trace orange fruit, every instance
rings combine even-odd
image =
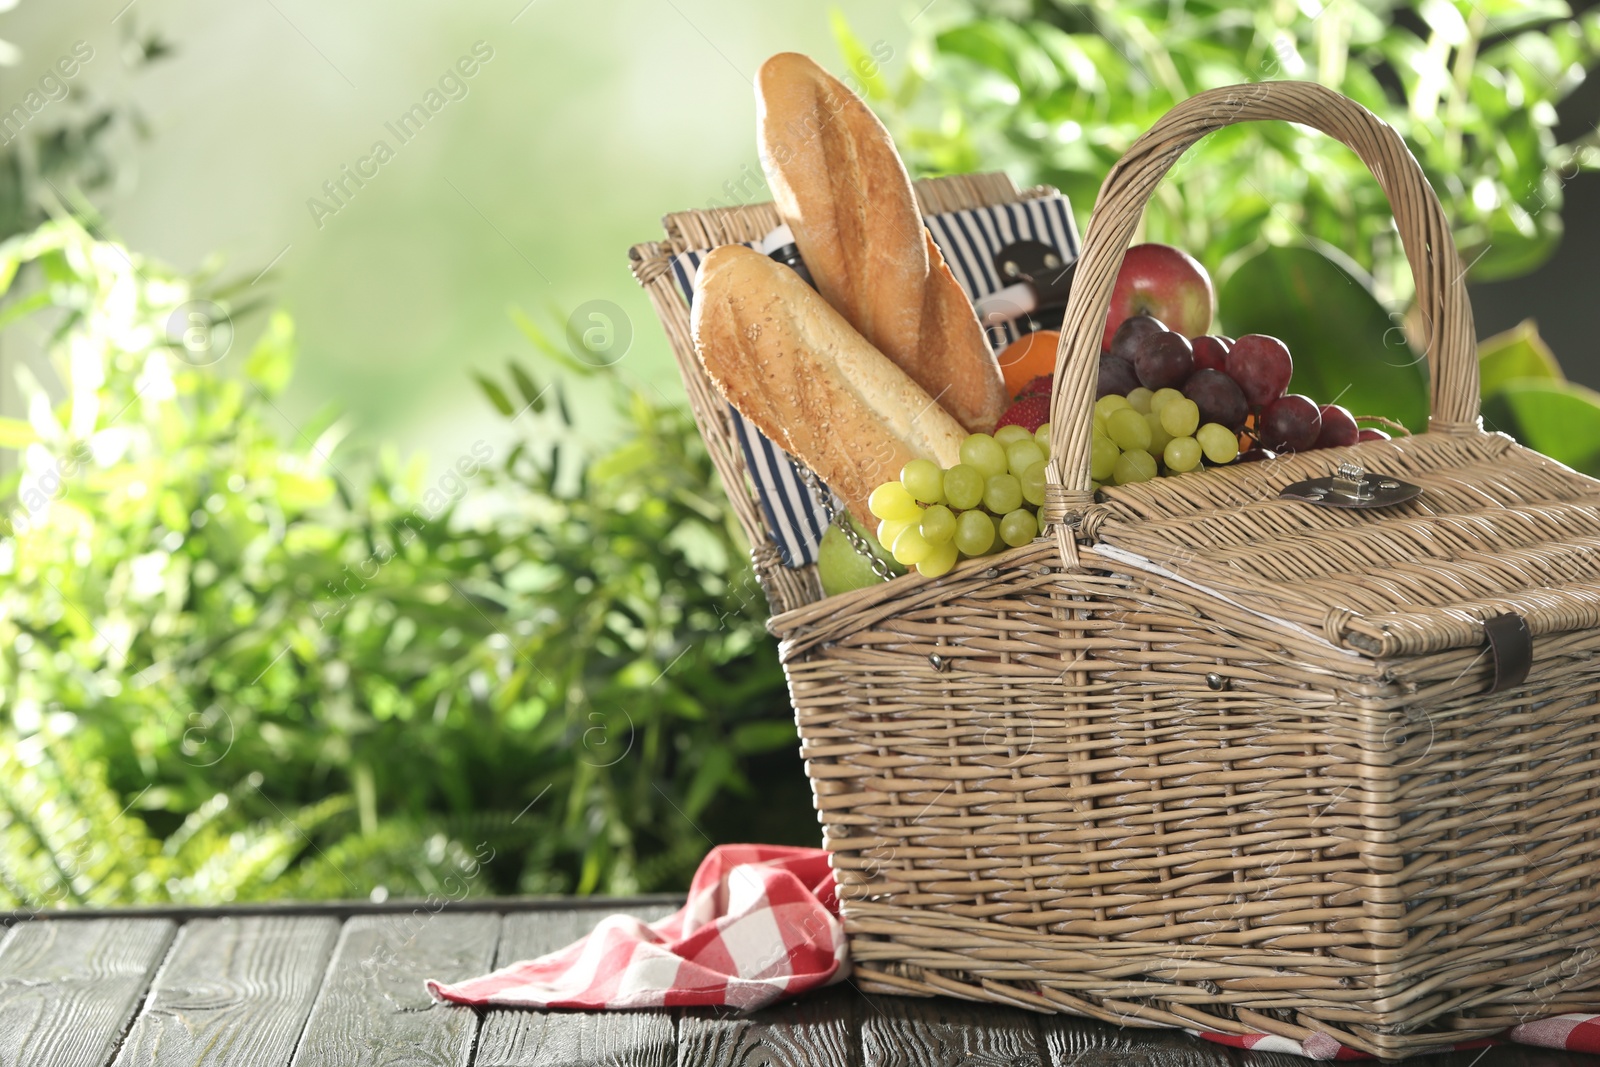
[[[1030,381],[1041,375],[1052,375],[1055,369],[1057,347],[1060,339],[1059,331],[1041,330],[1025,335],[1002,350],[998,357],[1008,396],[1014,399]]]

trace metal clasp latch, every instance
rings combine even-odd
[[[1347,508],[1365,508],[1390,506],[1408,501],[1421,494],[1421,487],[1387,476],[1375,474],[1370,475],[1359,465],[1347,461],[1341,463],[1335,474],[1329,477],[1304,480],[1285,487],[1279,494],[1281,498],[1293,499],[1324,506]]]
[[[1366,479],[1365,470],[1356,464],[1343,462],[1332,479],[1328,493],[1339,494],[1355,499],[1368,499],[1372,497],[1376,489],[1375,483]]]

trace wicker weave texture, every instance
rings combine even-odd
[[[1110,543],[1081,547],[1081,572],[1065,572],[1054,545],[1045,540],[990,560],[969,561],[938,582],[905,581],[826,600],[776,619],[818,811],[838,874],[859,980],[873,990],[961,995],[1139,1023],[1306,1037],[1314,1031],[1384,1056],[1437,1048],[1441,1032],[1488,1035],[1529,1016],[1595,1008],[1600,792],[1594,777],[1600,746],[1600,632],[1549,632],[1536,640],[1534,669],[1523,688],[1487,697],[1493,667],[1479,643],[1388,659],[1368,654],[1350,612],[1289,611],[1289,599],[1205,588],[1178,559],[1139,568]],[[1429,571],[1429,527],[1486,530],[1491,507],[1514,519],[1595,510],[1594,485],[1499,437],[1427,435],[1393,448],[1382,469],[1422,483],[1433,514],[1390,520],[1417,533],[1412,571]],[[1253,555],[1295,588],[1294,572],[1325,572],[1329,559],[1296,543],[1274,552],[1272,524],[1228,508],[1192,515],[1187,551],[1195,560],[1253,531]],[[1544,601],[1561,624],[1600,606],[1582,581],[1505,594]],[[1327,470],[1335,458],[1310,456],[1205,476],[1283,482]],[[1504,476],[1488,488],[1471,491],[1459,472],[1495,469]],[[1565,553],[1535,536],[1507,556]],[[1283,502],[1317,521],[1351,514]],[[1539,502],[1515,491],[1531,483],[1550,494]]]
[[[1034,544],[961,565],[939,580],[912,576],[825,600],[802,594],[769,623],[780,643],[825,843],[832,852],[859,982],[873,991],[952,995],[1130,1023],[1306,1037],[1319,1033],[1381,1056],[1411,1055],[1550,1013],[1600,1008],[1600,484],[1480,428],[1471,312],[1439,204],[1398,136],[1360,107],[1316,85],[1272,83],[1204,94],[1176,108],[1132,148],[1103,187],[1085,242],[1058,358],[1050,509],[1059,522]],[[1389,195],[1423,300],[1433,389],[1432,432],[1088,493],[1087,442],[1099,333],[1121,257],[1151,189],[1185,147],[1216,126],[1252,118],[1288,119],[1326,130],[1359,152]],[[1290,482],[1331,474],[1345,460],[1422,485],[1415,501],[1373,512],[1322,508],[1277,497]],[[1533,667],[1523,683],[1497,693],[1482,622],[1500,611],[1521,614],[1533,636]]]

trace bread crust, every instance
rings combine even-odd
[[[792,270],[748,248],[731,244],[711,251],[700,266],[690,324],[695,347],[709,380],[723,397],[780,447],[813,470],[869,529],[876,523],[866,504],[876,486],[898,477],[902,467],[913,458],[929,458],[948,468],[957,462],[964,429],[919,385],[878,351]]]
[[[885,127],[858,97],[806,56],[782,52],[763,63],[756,78],[760,154],[781,216],[794,233],[796,244],[822,295],[870,342],[907,373],[970,431],[992,431],[1008,400],[999,366],[970,302],[922,224],[910,179]]]

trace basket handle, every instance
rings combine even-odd
[[[1357,103],[1317,83],[1276,80],[1204,91],[1175,106],[1132,145],[1107,176],[1099,192],[1078,263],[1058,347],[1051,411],[1052,429],[1045,520],[1054,526],[1069,567],[1078,565],[1071,526],[1093,502],[1090,474],[1092,422],[1100,349],[1114,283],[1141,215],[1157,184],[1185,150],[1207,134],[1237,122],[1276,119],[1312,126],[1352,148],[1377,178],[1390,203],[1416,283],[1419,307],[1423,308],[1432,387],[1430,432],[1481,433],[1475,336],[1471,308],[1451,231],[1435,194],[1408,148],[1394,129]]]

